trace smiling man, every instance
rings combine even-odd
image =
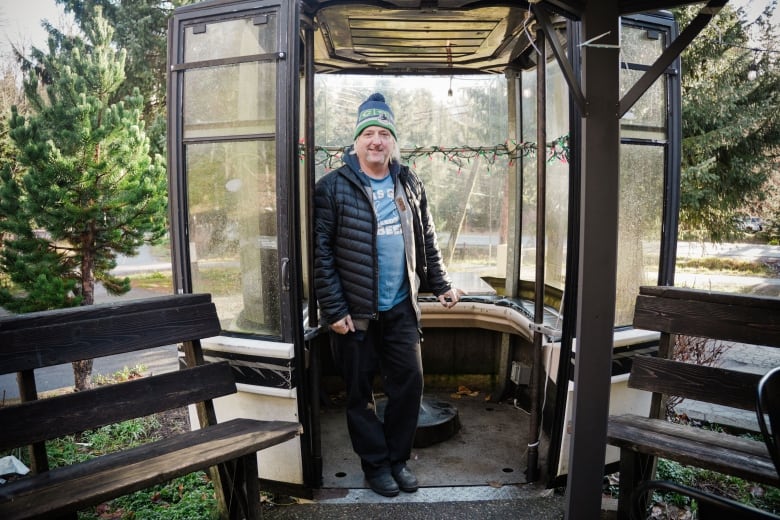
[[[348,428],[353,448],[361,460],[361,465],[370,488],[382,496],[396,496],[400,491],[413,492],[418,489],[418,481],[407,465],[414,439],[423,389],[423,374],[420,350],[421,332],[417,294],[422,283],[448,308],[456,304],[463,292],[452,286],[442,259],[423,184],[412,170],[401,164],[393,113],[382,94],[375,93],[359,106],[353,145],[345,149],[343,166],[329,173],[317,183],[315,193],[315,283],[321,325],[329,327],[335,360],[346,382]],[[383,422],[377,417],[373,393],[373,382],[376,373],[381,373],[387,403]]]

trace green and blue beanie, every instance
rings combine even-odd
[[[396,139],[397,139],[393,112],[386,103],[383,95],[379,93],[374,93],[367,98],[359,107],[357,121],[353,139],[355,139],[362,133],[364,129],[370,126],[378,126],[389,130]]]

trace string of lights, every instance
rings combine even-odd
[[[493,146],[461,146],[449,147],[437,146],[406,148],[401,149],[401,158],[403,163],[416,167],[416,160],[423,158],[431,160],[437,157],[454,164],[460,169],[477,158],[488,165],[488,169],[501,158],[508,159],[510,167],[516,161],[523,158],[535,157],[537,149],[536,143],[507,140],[506,142]],[[342,165],[342,156],[344,149],[340,147],[315,146],[315,166],[323,166],[327,172]],[[569,135],[564,135],[546,144],[546,156],[548,163],[559,161],[567,164],[570,156],[569,143]],[[303,143],[299,145],[299,158],[302,162],[306,159]]]

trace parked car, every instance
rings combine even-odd
[[[752,233],[764,230],[763,229],[763,222],[761,218],[756,216],[747,216],[739,218],[737,224],[739,229],[748,232]]]

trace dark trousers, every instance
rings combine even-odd
[[[367,331],[358,331],[344,335],[333,334],[336,359],[346,382],[347,402],[347,422],[353,448],[360,458],[365,476],[371,477],[404,464],[410,457],[419,414],[423,387],[423,377],[420,347],[420,333],[415,312],[408,299],[389,310],[379,313],[378,320],[371,320]],[[377,417],[373,393],[373,383],[377,373],[381,374],[384,392],[388,398],[383,423]]]

